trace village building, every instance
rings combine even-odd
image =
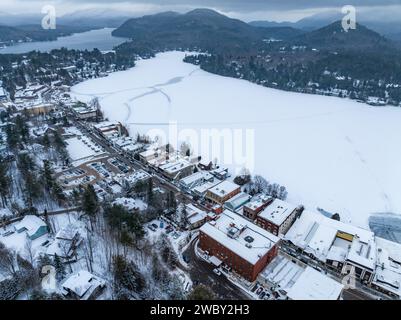
[[[260,195],[256,197],[258,198],[253,199],[249,202],[244,205],[242,213],[245,217],[253,221],[256,219],[257,215],[271,203],[274,199],[274,198],[268,196],[262,195]]]
[[[207,190],[206,197],[206,199],[210,202],[215,204],[224,205],[225,202],[241,192],[240,186],[232,182],[226,180],[218,184]]]
[[[52,256],[57,255],[66,260],[70,260],[74,255],[78,246],[81,244],[82,240],[79,230],[75,225],[71,224],[67,224],[67,225],[60,229],[57,233],[55,237],[55,241],[49,245],[45,253]]]
[[[192,204],[188,204],[185,206],[187,215],[188,229],[191,230],[201,227],[208,219],[209,216],[207,212],[196,207]]]
[[[34,240],[48,233],[48,228],[46,224],[43,220],[38,217],[34,215],[26,215],[20,222],[16,224],[15,228],[18,233],[26,232],[27,235],[30,240]]]
[[[217,178],[221,180],[224,180],[228,178],[229,176],[228,168],[220,167],[221,168],[217,168],[211,171],[210,172]]]
[[[326,275],[308,266],[296,259],[281,255],[278,255],[259,275],[258,280],[264,287],[274,292],[278,297],[290,300],[337,300],[341,298],[343,288],[342,284],[332,279]]]
[[[255,281],[258,275],[277,254],[279,238],[250,222],[239,215],[226,209],[225,211],[218,216],[213,220],[206,223],[200,228],[199,239],[199,247],[210,257],[214,257],[213,260],[225,264],[242,277],[251,282]]]
[[[299,211],[297,207],[279,199],[274,199],[271,203],[266,206],[256,217],[256,224],[274,234],[278,236],[280,234],[285,234],[291,226],[295,220],[298,212]]]
[[[71,109],[76,119],[83,120],[88,120],[97,118],[98,112],[97,108],[93,106],[81,105],[73,105]]]
[[[62,294],[66,297],[74,299],[83,300],[90,300],[94,299],[99,295],[106,284],[104,280],[84,270],[82,270],[67,278],[62,285]]]
[[[376,237],[377,251],[377,257],[375,274],[372,280],[372,285],[375,289],[398,299],[401,299],[401,244],[381,238]]]
[[[228,209],[232,211],[236,212],[246,204],[248,203],[251,197],[249,194],[242,192],[239,193],[224,203],[224,208]]]
[[[162,164],[158,167],[159,171],[163,174],[163,176],[171,180],[175,180],[186,177],[192,174],[193,172],[194,165],[185,159],[180,158],[176,160],[167,160],[166,162]]]
[[[122,124],[119,122],[113,122],[105,121],[100,123],[93,126],[94,130],[102,137],[107,139],[113,137],[117,137],[121,136],[122,130]]]
[[[214,177],[209,172],[205,171],[199,171],[197,172],[192,174],[186,177],[181,179],[179,182],[180,187],[185,191],[188,192],[192,189],[196,187],[204,184],[208,182],[212,182],[214,181]]]

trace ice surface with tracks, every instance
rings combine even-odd
[[[343,222],[349,222],[368,228],[368,216],[374,212],[388,212],[401,213],[401,109],[393,107],[373,107],[346,99],[281,91],[256,85],[244,80],[229,78],[208,73],[182,61],[186,53],[178,52],[166,52],[147,60],[140,60],[134,68],[102,78],[86,81],[72,87],[72,95],[83,102],[98,96],[104,115],[110,120],[118,120],[127,125],[132,134],[138,132],[145,133],[155,127],[165,128],[168,121],[177,121],[179,129],[228,128],[254,129],[255,135],[255,162],[254,173],[262,174],[269,180],[286,186],[289,192],[288,201],[303,204],[310,209],[322,208],[330,212],[339,212]]]

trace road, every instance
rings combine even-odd
[[[348,289],[343,291],[342,296],[344,300],[373,300],[372,297],[358,290],[352,289]]]
[[[192,281],[196,281],[209,287],[218,295],[218,299],[227,300],[249,300],[250,298],[244,293],[237,286],[232,283],[222,275],[216,275],[213,271],[214,267],[202,259],[197,257],[195,251],[195,245],[197,241],[197,238],[195,238],[184,252],[184,253],[190,260],[190,269],[188,270]]]
[[[190,260],[190,265],[189,273],[193,281],[198,281],[210,287],[218,295],[220,299],[234,299],[232,300],[244,299],[249,300],[249,297],[236,286],[228,280],[222,275],[218,276],[213,271],[213,266],[205,261],[197,257],[195,253],[194,248],[196,241],[193,240],[184,253]],[[160,187],[168,191],[172,191],[175,195],[177,200],[181,201],[185,200],[186,203],[191,203],[201,209],[208,209],[192,199],[193,198],[183,192],[175,185],[163,177],[154,169],[146,166],[129,156],[122,154],[118,150],[107,143],[104,138],[87,129],[84,123],[78,122],[78,127],[87,134],[97,143],[103,147],[106,151],[114,156],[131,168],[144,170],[151,173],[156,186]],[[363,292],[362,289],[350,289],[344,290],[343,295],[344,300],[372,300],[371,296]],[[323,270],[327,269],[323,264],[311,259],[308,256],[302,255],[307,260],[308,265]],[[280,249],[293,257],[294,254],[290,247],[283,245]],[[330,273],[334,276],[334,272],[327,270]],[[297,260],[300,257],[296,256]]]

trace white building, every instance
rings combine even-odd
[[[64,296],[73,298],[81,300],[88,300],[96,298],[96,297],[105,286],[105,281],[102,279],[84,270],[82,270],[68,277],[62,285],[62,292]]]

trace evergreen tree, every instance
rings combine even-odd
[[[59,282],[61,280],[65,277],[66,271],[65,273],[65,268],[63,262],[62,262],[60,257],[55,253],[54,258],[54,265],[56,272],[56,278]]]
[[[89,184],[90,185],[87,185],[84,191],[82,198],[82,209],[85,214],[89,216],[91,222],[92,230],[93,228],[93,222],[95,221],[96,215],[99,210],[99,205],[98,198],[93,186]]]
[[[0,196],[2,201],[2,205],[4,208],[7,204],[7,199],[9,198],[11,185],[12,181],[9,175],[8,174],[8,167],[5,161],[4,161],[0,159]]]

